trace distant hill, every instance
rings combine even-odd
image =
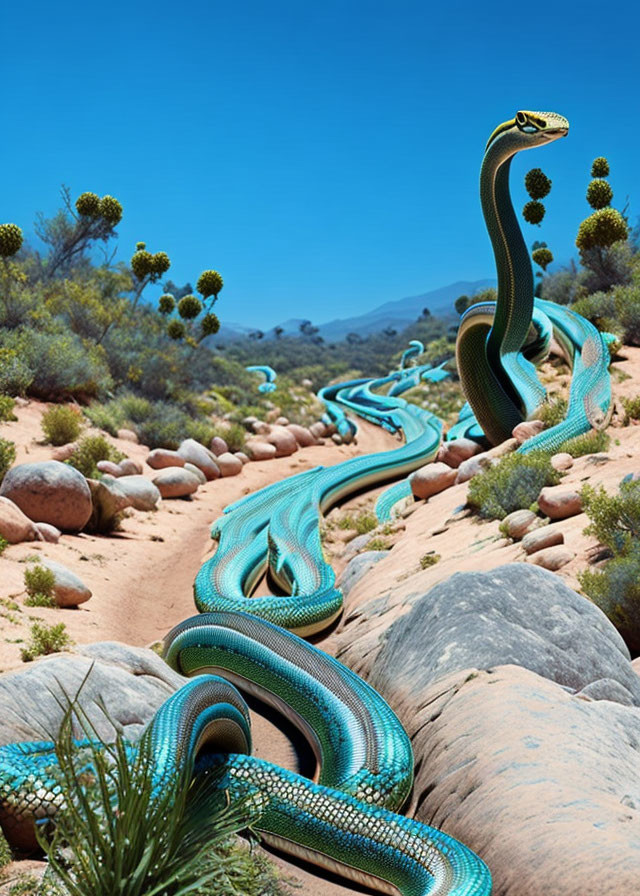
[[[403,328],[418,318],[426,306],[434,316],[454,313],[454,301],[462,294],[472,295],[495,285],[495,278],[476,281],[459,281],[429,292],[385,303],[366,313],[348,318],[333,320],[322,324],[312,321],[319,329],[319,334],[328,342],[337,342],[343,340],[352,331],[364,336],[379,332],[388,327],[399,329]],[[216,342],[227,342],[246,338],[253,329],[245,326],[229,323],[221,327],[218,334],[214,337]],[[285,334],[297,334],[303,318],[288,320],[280,324]],[[264,339],[274,338],[274,328],[264,332]]]

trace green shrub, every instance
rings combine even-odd
[[[609,560],[602,571],[585,570],[578,574],[578,579],[584,593],[604,612],[623,638],[633,657],[640,653],[640,550],[637,546],[629,554],[615,557]]]
[[[3,347],[0,350],[0,392],[12,395],[25,395],[33,379],[33,373],[18,352],[14,349]]]
[[[564,452],[568,453],[575,458],[590,454],[602,453],[608,449],[610,442],[610,436],[604,431],[597,431],[593,430],[589,432],[573,438],[566,441],[559,446],[558,452]]]
[[[4,537],[0,536],[0,557],[8,546],[10,544],[9,543]]]
[[[240,451],[244,448],[246,437],[246,431],[242,425],[237,423],[233,423],[226,427],[221,429],[219,434],[226,442],[231,452]]]
[[[116,891],[122,896],[139,896],[145,894],[219,896],[276,896],[282,892],[275,873],[264,859],[259,859],[234,840],[233,834],[249,824],[256,813],[248,799],[229,805],[228,797],[215,772],[193,779],[193,763],[188,763],[157,786],[151,738],[142,736],[135,753],[119,734],[112,745],[101,740],[84,712],[75,705],[65,714],[55,747],[60,769],[58,777],[63,801],[51,825],[39,829],[38,836],[53,871],[71,896],[111,896]],[[80,748],[73,739],[73,718],[78,718],[87,740]]]
[[[637,283],[627,286],[621,286],[615,289],[615,295],[614,299],[616,312],[622,332],[622,339],[625,344],[640,345],[640,287]]]
[[[365,545],[365,550],[370,551],[386,551],[390,549],[390,544],[383,538],[377,537],[372,539]]]
[[[420,559],[420,566],[423,570],[428,568],[434,565],[441,559],[440,555],[432,551],[423,555]]]
[[[87,478],[99,478],[100,474],[96,467],[98,461],[107,460],[117,463],[127,457],[114,446],[102,435],[96,436],[86,436],[81,439],[70,458],[66,462],[77,469]]]
[[[502,519],[515,510],[528,509],[537,499],[542,487],[557,484],[561,476],[552,468],[548,454],[533,452],[526,455],[512,453],[499,460],[497,464],[471,478],[468,494],[468,504],[477,509],[481,517],[493,519]]]
[[[540,420],[545,424],[547,429],[558,424],[564,420],[566,416],[568,408],[568,403],[563,397],[555,400],[545,402],[541,407],[537,415]]]
[[[640,395],[637,395],[631,398],[623,398],[622,401],[625,413],[627,419],[640,420]]]
[[[342,517],[338,522],[338,528],[345,530],[355,530],[358,535],[366,534],[376,528],[378,524],[377,518],[373,512],[367,510],[363,510],[354,515],[348,514]]]
[[[618,495],[609,495],[603,485],[596,488],[586,483],[581,490],[583,508],[590,520],[590,524],[584,533],[594,535],[602,545],[606,545],[615,555],[629,554],[634,546],[640,543],[640,481],[622,480]]]
[[[54,595],[55,577],[53,571],[37,563],[36,565],[26,568],[24,574],[24,582],[28,597],[24,603],[29,606],[52,607],[56,606]]]
[[[0,394],[0,422],[15,421],[18,419],[13,412],[15,401],[10,395]]]
[[[26,646],[20,650],[23,662],[29,662],[37,657],[61,651],[71,646],[73,642],[68,634],[64,623],[60,623],[49,626],[35,621],[30,628],[30,639]]]
[[[0,830],[0,869],[10,863],[13,859],[12,853],[8,843],[1,829]]]
[[[0,483],[1,483],[5,475],[14,463],[16,456],[15,444],[9,440],[0,438]]]
[[[48,443],[55,446],[63,445],[76,440],[80,434],[82,422],[82,413],[73,406],[57,405],[48,409],[43,415],[41,423],[45,438]]]

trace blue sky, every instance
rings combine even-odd
[[[545,239],[560,263],[570,260],[577,226],[589,210],[584,197],[592,158],[605,154],[611,162],[615,206],[621,207],[629,195],[632,220],[640,214],[637,40],[640,15],[632,2],[594,3],[451,2],[447,4],[383,0],[199,2],[74,3],[5,3],[1,12],[3,104],[1,220],[18,223],[30,234],[36,212],[55,213],[60,183],[68,184],[74,196],[85,190],[114,194],[124,205],[117,258],[128,259],[137,240],[145,240],[150,251],[167,250],[172,260],[171,279],[195,282],[200,270],[214,266],[226,280],[216,311],[222,319],[264,328],[290,317],[307,317],[319,322],[363,312],[385,301],[421,293],[457,280],[494,276],[493,261],[478,202],[478,173],[484,145],[493,128],[521,108],[558,111],[572,122],[569,138],[534,152],[522,153],[513,166],[513,196],[520,207],[526,199],[522,179],[528,168],[541,166],[554,182],[542,228],[524,227],[527,240]]]

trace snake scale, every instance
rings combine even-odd
[[[199,614],[178,624],[165,638],[165,661],[192,679],[161,706],[148,728],[159,779],[197,752],[197,772],[215,764],[232,799],[253,795],[260,803],[260,816],[255,825],[269,844],[385,893],[412,896],[489,896],[492,876],[481,859],[460,842],[420,822],[398,815],[414,781],[411,744],[391,708],[369,685],[336,660],[302,639],[329,625],[341,613],[342,597],[322,550],[318,525],[323,511],[350,493],[386,480],[403,477],[435,456],[441,440],[441,421],[401,398],[401,393],[429,375],[435,381],[447,374],[438,367],[405,368],[405,363],[422,349],[414,342],[403,355],[401,369],[377,380],[362,379],[324,388],[320,393],[330,420],[345,438],[352,438],[356,428],[348,410],[405,437],[397,449],[351,459],[330,468],[319,467],[274,484],[229,506],[211,530],[218,549],[199,571],[193,588]],[[473,305],[462,318],[457,345],[458,366],[468,403],[452,432],[501,441],[545,399],[533,366],[546,354],[552,334],[574,369],[567,419],[528,442],[522,450],[556,447],[563,440],[605,420],[611,400],[605,341],[591,325],[566,309],[534,300],[531,266],[509,197],[509,162],[518,151],[546,144],[568,132],[568,122],[554,113],[520,112],[493,132],[486,147],[481,175],[481,200],[498,270],[498,302]],[[55,813],[56,800],[52,790],[52,745],[20,743],[0,747],[0,820],[7,832],[28,828],[36,817]],[[306,736],[316,758],[314,781],[252,757],[248,710],[239,690],[258,697],[292,720]],[[387,518],[395,501],[409,492],[405,478],[382,494],[376,507],[379,518]],[[250,597],[267,568],[284,595]]]

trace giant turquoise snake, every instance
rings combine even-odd
[[[352,671],[297,636],[320,631],[340,614],[342,600],[332,570],[323,558],[318,525],[322,511],[354,490],[406,474],[435,456],[442,428],[438,419],[398,397],[415,379],[415,370],[400,370],[379,381],[359,380],[322,390],[329,416],[346,437],[356,428],[344,413],[345,407],[405,437],[405,444],[397,449],[302,473],[244,498],[227,508],[211,532],[218,541],[217,553],[200,569],[194,587],[199,614],[177,625],[165,639],[165,658],[175,669],[197,677],[174,694],[157,712],[149,728],[160,778],[206,740],[212,740],[223,769],[222,782],[233,798],[259,793],[263,810],[256,827],[269,843],[385,892],[413,896],[488,896],[492,888],[488,869],[475,854],[452,838],[421,823],[397,815],[412,785],[413,759],[409,739],[387,703]],[[528,442],[524,449],[553,447],[605,416],[610,400],[606,345],[592,326],[563,308],[534,302],[531,267],[509,198],[508,175],[511,158],[520,150],[549,142],[567,132],[567,121],[554,114],[521,112],[493,132],[485,151],[481,180],[482,204],[498,267],[498,303],[472,306],[461,321],[457,355],[461,378],[473,413],[462,413],[456,432],[483,429],[490,442],[508,437],[514,425],[534,412],[544,397],[531,363],[542,355],[552,331],[575,368],[567,420]],[[51,786],[51,743],[10,745],[0,748],[0,819],[6,829],[32,824],[33,805],[40,814],[56,811],[46,792]],[[234,685],[260,697],[292,719],[305,733],[317,758],[315,782],[246,755],[250,745],[247,710]],[[288,596],[251,598],[252,589],[267,567]],[[406,480],[383,495],[378,504],[381,517],[407,488]],[[375,392],[390,383],[394,395]]]

